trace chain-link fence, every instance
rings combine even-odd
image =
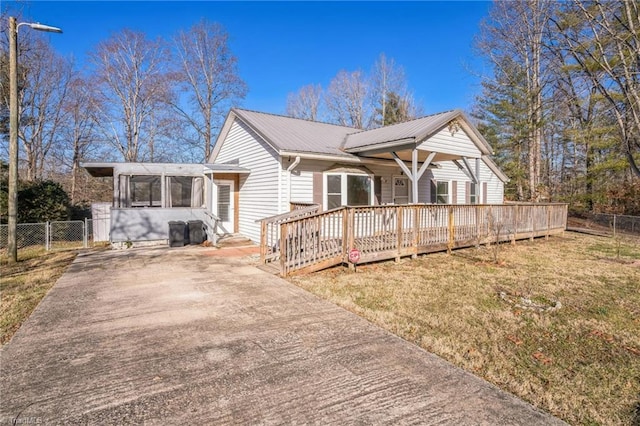
[[[640,235],[640,216],[621,215],[611,214],[593,214],[589,216],[590,220],[602,226],[608,227],[613,232],[614,236],[619,233],[622,234],[627,234]]]
[[[86,248],[95,246],[93,240],[94,232],[94,220],[86,219],[83,221],[58,221],[42,223],[36,223],[18,224],[16,237],[18,249],[41,246],[48,250]],[[8,244],[8,225],[0,225],[0,249],[6,249]]]

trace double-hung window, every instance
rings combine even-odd
[[[368,174],[356,174],[343,172],[341,173],[333,173],[329,172],[325,174],[325,181],[326,195],[325,204],[327,209],[332,209],[346,205],[353,206],[374,205],[373,179]]]
[[[469,182],[469,203],[472,204],[479,204],[480,200],[479,191],[479,185],[473,182]]]
[[[431,203],[436,204],[450,204],[450,185],[448,181],[431,181]]]
[[[436,203],[439,204],[449,204],[449,182],[444,181],[446,182],[438,181],[436,187]]]

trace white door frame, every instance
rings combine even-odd
[[[230,187],[229,200],[228,220],[219,222],[218,227],[220,232],[229,234],[234,233],[235,225],[234,221],[235,215],[235,196],[234,198],[235,182],[232,180],[222,180],[214,179],[214,187],[212,199],[212,210],[216,216],[220,217],[221,210],[219,209],[218,200],[218,185],[227,185]]]

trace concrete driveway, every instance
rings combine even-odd
[[[209,256],[211,249],[194,248],[172,249],[162,248],[87,253],[80,255],[11,341],[1,351],[1,396],[0,423],[35,424],[354,424],[561,424],[559,420],[348,312],[252,266],[247,260]]]

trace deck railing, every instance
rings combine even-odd
[[[316,214],[309,211],[306,216],[270,222],[274,225],[262,224],[266,226],[278,227],[277,249],[271,249],[271,253],[262,257],[264,262],[279,259],[281,276],[311,272],[347,262],[350,249],[359,249],[361,263],[396,258],[481,244],[547,236],[563,232],[566,228],[567,204],[511,204],[506,205],[423,205],[344,207]],[[272,242],[276,237],[272,235],[262,239]]]
[[[316,214],[320,209],[319,205],[311,204],[313,205],[299,206],[295,209],[289,212],[265,218],[260,220],[261,228],[260,254],[262,263],[266,263],[275,261],[279,259],[279,254],[280,224],[284,222],[305,217]]]

